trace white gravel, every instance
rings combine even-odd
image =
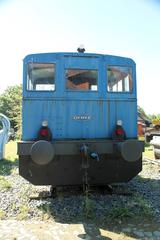
[[[83,192],[78,192],[77,189],[66,189],[58,194],[55,198],[46,198],[30,199],[31,196],[45,193],[49,193],[50,186],[36,187],[29,183],[21,177],[14,170],[14,174],[4,175],[5,179],[11,183],[12,187],[7,189],[0,189],[0,220],[0,239],[20,239],[75,239],[103,239],[107,239],[101,236],[105,236],[110,239],[151,239],[160,240],[160,166],[144,161],[143,171],[135,178],[130,182],[113,187],[114,191],[112,195],[106,194],[106,190],[94,189],[89,195],[88,199]],[[145,219],[151,217],[150,222],[145,223]],[[142,220],[140,223],[135,220],[140,218]]]
[[[132,211],[132,215],[143,214],[149,214],[144,211],[152,210],[151,211],[156,218],[156,221],[160,222],[160,167],[148,162],[144,162],[144,167],[141,174],[128,183],[122,184],[118,186],[113,186],[114,194],[111,195],[105,194],[106,192],[97,189],[90,193],[89,198],[86,199],[85,195],[74,190],[69,193],[65,191],[57,197],[51,198],[31,200],[29,196],[36,194],[41,193],[50,189],[48,186],[36,187],[29,183],[17,174],[6,175],[5,178],[11,183],[12,187],[8,189],[1,189],[0,196],[0,218],[5,219],[33,219],[42,220],[45,218],[51,218],[55,220],[68,222],[79,221],[86,216],[93,219],[94,218],[103,221],[107,220],[107,215],[111,218],[115,214],[114,210],[117,209],[121,210],[127,207]]]

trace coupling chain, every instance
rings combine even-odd
[[[89,181],[88,174],[89,162],[88,147],[88,145],[87,147],[84,143],[81,149],[82,159],[82,169],[84,170],[83,175],[83,191],[87,193],[89,190]]]

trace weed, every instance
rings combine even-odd
[[[154,215],[152,210],[150,206],[145,199],[141,196],[137,194],[136,194],[133,199],[133,201],[136,207],[137,207],[137,211],[139,212],[139,216],[143,215],[143,217],[147,217],[149,218],[154,216],[152,215]]]
[[[134,216],[133,211],[132,213],[132,209],[131,209],[127,206],[121,206],[117,207],[114,207],[110,210],[108,211],[107,216],[109,219],[116,219],[129,218]]]
[[[48,220],[50,217],[51,219],[52,213],[51,205],[49,204],[44,204],[42,205],[41,205],[37,208],[39,209],[43,212],[42,219],[43,220]]]
[[[9,161],[3,160],[1,160],[0,163],[0,174],[3,175],[11,173],[10,172],[12,167]]]
[[[106,212],[106,219],[119,220],[130,219],[130,218],[134,219],[141,218],[147,218],[149,219],[153,217],[154,215],[152,210],[150,206],[143,197],[137,194],[133,197],[133,198],[126,202],[121,202],[120,206],[118,203],[114,205],[113,206],[111,209],[106,208],[105,210]]]
[[[84,206],[84,212],[85,218],[89,219],[94,217],[94,211],[95,205],[93,201],[94,200],[92,200],[90,195],[86,195],[85,197]]]
[[[13,167],[11,170],[11,174],[16,175],[18,175],[18,168],[17,167]]]
[[[28,217],[29,209],[28,205],[23,205],[25,204],[21,205],[18,207],[19,213],[18,215],[17,213],[17,218],[16,216],[17,220],[23,220],[27,218]]]
[[[10,182],[6,179],[4,178],[6,177],[0,176],[0,190],[5,189],[10,189],[12,187]]]
[[[32,191],[32,188],[30,184],[24,184],[19,193],[19,197],[24,200],[27,200],[29,197]]]
[[[90,192],[89,187],[85,189],[84,194],[85,194],[84,199],[84,216],[87,220],[88,219],[94,218],[94,214],[95,204],[93,200],[92,201]]]
[[[13,202],[11,208],[13,210],[17,210],[18,207],[17,206],[15,202]]]
[[[0,175],[10,175],[8,174],[12,173],[13,169],[16,168],[17,170],[18,165],[17,161],[4,160],[0,160]]]

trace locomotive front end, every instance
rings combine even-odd
[[[145,145],[137,139],[137,111],[136,88],[136,79],[135,64],[131,59],[105,55],[80,53],[57,53],[29,55],[24,60],[23,104],[23,134],[22,141],[18,143],[19,167],[20,175],[35,185],[51,185],[55,186],[74,185],[81,185],[87,182],[90,185],[105,185],[111,183],[127,182],[139,173],[142,169],[142,153]]]

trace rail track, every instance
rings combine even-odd
[[[160,159],[155,159],[157,160],[153,159],[146,157],[145,157],[144,156],[143,161],[150,162],[153,164],[155,164],[160,165]]]

